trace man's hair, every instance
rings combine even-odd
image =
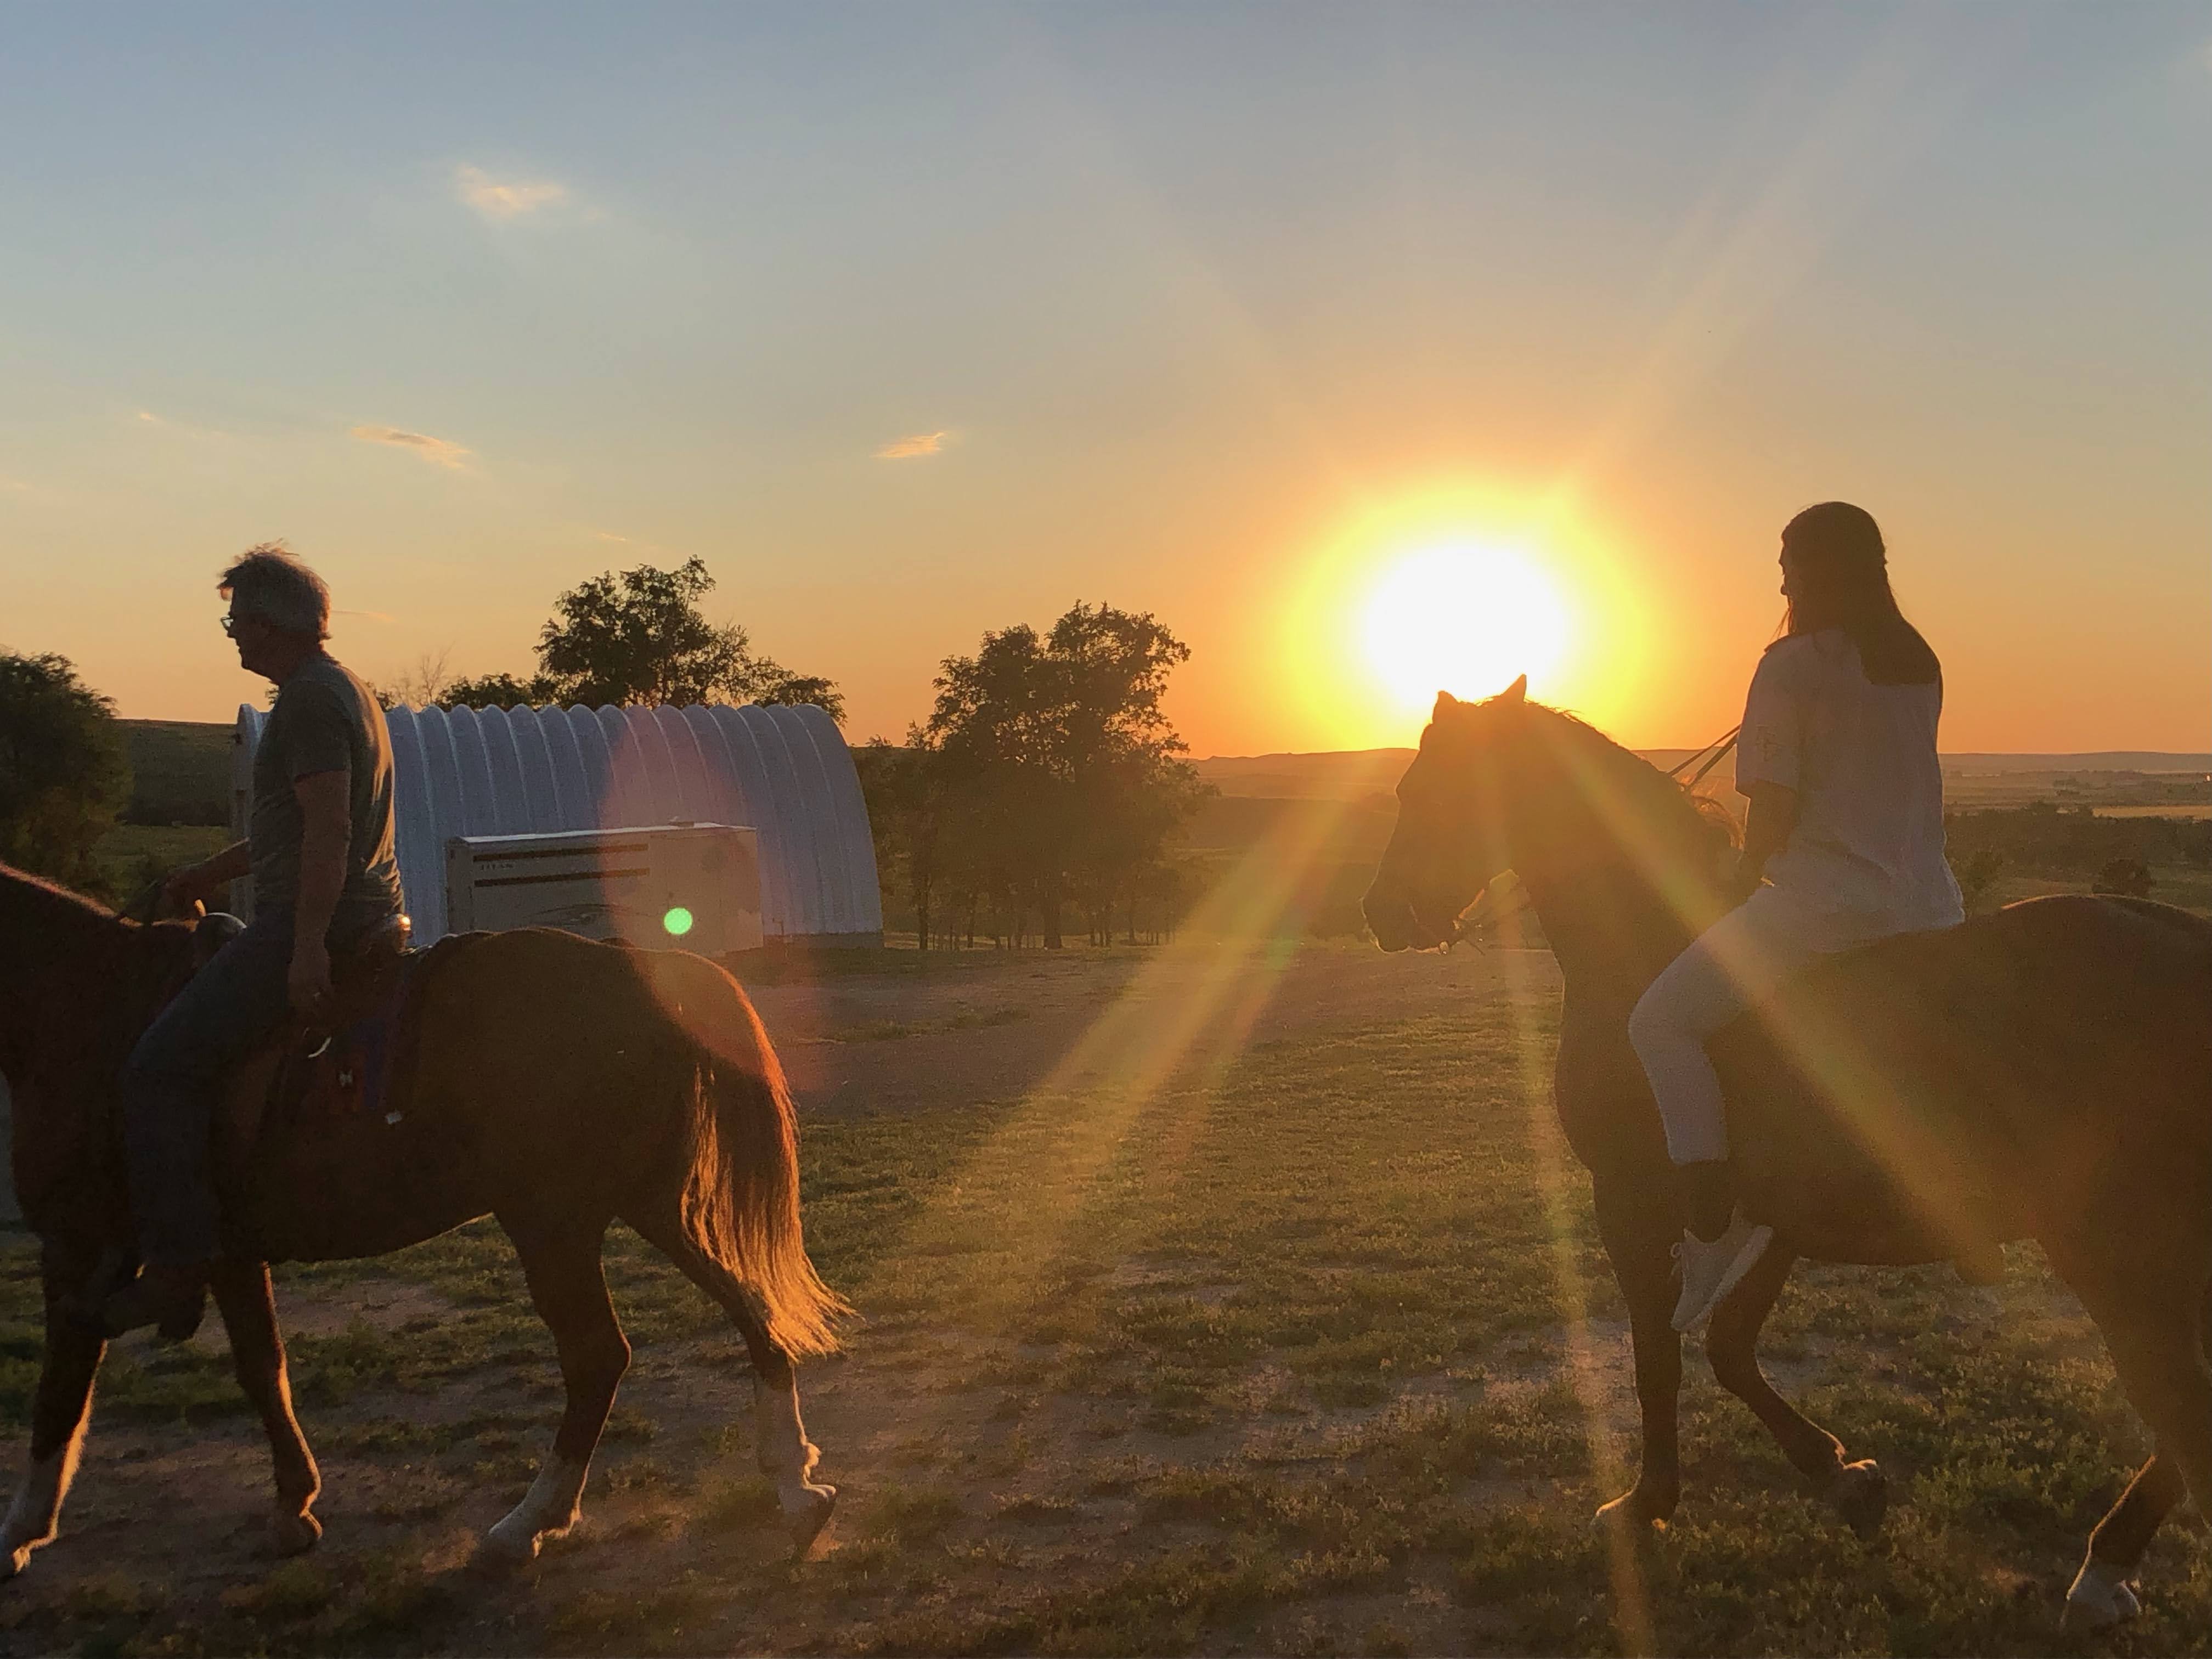
[[[277,541],[250,547],[221,575],[218,592],[231,603],[234,615],[254,617],[272,627],[321,639],[329,637],[330,593],[323,580]]]

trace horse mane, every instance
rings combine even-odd
[[[1717,799],[1694,795],[1654,764],[1617,743],[1581,718],[1563,709],[1530,701],[1527,711],[1540,719],[1540,729],[1568,763],[1567,770],[1604,778],[1610,806],[1627,805],[1662,844],[1678,844],[1686,856],[1707,863],[1741,843],[1741,829],[1730,811]]]
[[[81,926],[88,923],[112,924],[121,920],[116,912],[100,902],[46,878],[0,861],[0,913],[14,913],[16,919]]]

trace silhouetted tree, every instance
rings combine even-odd
[[[60,655],[0,653],[0,860],[73,885],[100,888],[101,884],[92,852],[130,796],[131,773],[125,744],[111,700],[81,683],[72,663]]]
[[[926,732],[910,729],[907,745],[895,745],[878,737],[854,752],[874,841],[880,881],[895,890],[902,888],[915,915],[919,947],[925,951],[932,948],[935,899],[939,875],[940,824],[946,807],[940,754],[929,744]]]
[[[1984,908],[1996,878],[2007,864],[2007,857],[2002,850],[1986,846],[1948,856],[1952,870],[1960,888],[1966,912],[1972,915]]]
[[[716,584],[696,556],[672,571],[644,565],[623,572],[605,572],[559,595],[536,648],[540,672],[526,679],[502,672],[475,678],[445,679],[443,659],[425,660],[420,689],[404,678],[397,688],[379,695],[394,701],[418,690],[422,701],[443,706],[507,707],[523,703],[672,704],[722,702],[817,705],[842,724],[845,706],[832,680],[795,673],[752,650],[746,630],[734,623],[714,624],[700,610],[699,602]]]
[[[447,683],[430,701],[443,708],[502,708],[593,700],[568,695],[566,687],[543,673],[525,681],[507,673],[497,673],[471,678],[463,677]]]
[[[986,635],[975,656],[945,659],[927,736],[938,750],[961,860],[974,866],[967,884],[1009,915],[1018,940],[1033,912],[1048,949],[1064,943],[1064,908],[1073,900],[1083,908],[1094,939],[1110,939],[1111,915],[1207,792],[1182,755],[1186,747],[1161,707],[1170,671],[1188,659],[1189,649],[1151,615],[1078,604],[1042,635],[1026,624]]]
[[[2094,893],[2142,898],[2149,896],[2154,884],[2151,872],[2140,860],[2118,856],[2102,866],[2094,882],[2092,890]]]

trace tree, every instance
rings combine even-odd
[[[939,873],[940,823],[945,805],[940,753],[929,743],[926,732],[910,728],[906,746],[895,745],[878,737],[854,752],[868,812],[881,878],[885,885],[902,884],[915,918],[919,949],[932,949],[935,897]]]
[[[672,571],[646,565],[619,573],[605,572],[559,595],[536,648],[540,671],[526,679],[507,672],[448,678],[443,654],[424,658],[416,673],[377,693],[387,706],[402,700],[478,708],[551,703],[660,705],[728,701],[817,705],[842,724],[845,712],[842,696],[830,678],[797,674],[754,651],[742,626],[709,623],[697,604],[716,584],[696,556]]]
[[[795,675],[771,659],[753,654],[746,632],[735,623],[709,623],[696,605],[715,586],[702,561],[695,556],[672,572],[646,565],[623,573],[604,573],[560,595],[537,648],[542,675],[562,699],[590,704],[635,702],[652,705],[722,701],[815,702],[842,720],[843,702],[830,680]]]
[[[1954,876],[1960,890],[1964,909],[1970,915],[1981,911],[2008,861],[2002,850],[1984,845],[1949,857]]]
[[[471,678],[463,678],[450,681],[429,701],[443,708],[502,708],[585,700],[565,695],[559,684],[543,674],[525,681],[506,673],[495,673]]]
[[[1017,937],[1029,910],[1036,913],[1048,948],[1062,945],[1064,906],[1073,899],[1085,912],[1094,938],[1109,939],[1115,902],[1133,890],[1205,793],[1161,705],[1170,674],[1190,652],[1150,614],[1078,604],[1042,636],[1026,624],[986,635],[976,655],[945,660],[927,737],[941,753],[945,785],[957,795],[961,824],[956,844],[980,866],[972,884],[1012,909]]]
[[[2124,856],[2111,859],[2100,869],[2091,886],[2094,894],[2148,898],[2155,883],[2149,868],[2140,860]]]
[[[130,796],[131,774],[125,741],[109,699],[81,683],[71,662],[60,655],[0,653],[0,858],[23,869],[77,886],[101,886],[92,851]]]

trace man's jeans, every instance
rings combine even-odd
[[[222,1083],[239,1064],[276,1031],[289,1010],[288,973],[295,936],[292,914],[266,909],[193,976],[141,1036],[121,1073],[121,1098],[131,1194],[142,1257],[149,1266],[183,1269],[204,1264],[218,1254],[217,1208],[210,1168],[211,1119]]]

